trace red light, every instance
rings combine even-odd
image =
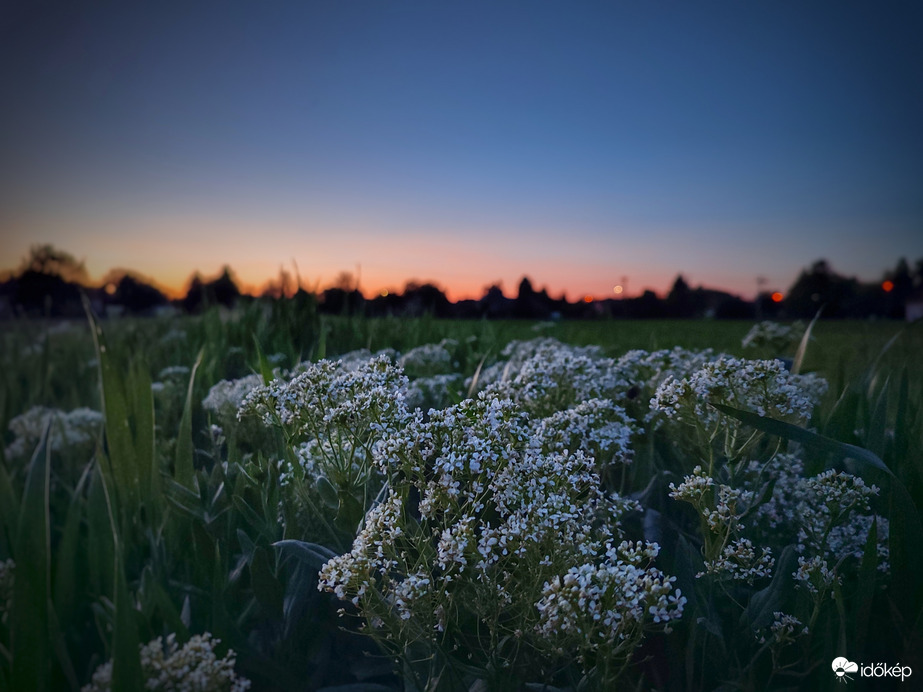
[[[894,288],[894,284],[891,280],[887,280],[882,283],[882,288],[887,294],[887,292],[891,292]]]
[[[771,300],[776,303],[778,303],[782,301],[784,296],[781,292],[774,292],[771,296]]]
[[[584,301],[585,303],[589,303],[593,302],[593,297],[589,295],[588,295],[584,297]]]

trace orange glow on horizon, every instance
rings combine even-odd
[[[583,300],[584,300],[585,303],[592,303],[594,299],[592,296],[588,295],[586,295]]]
[[[782,293],[777,291],[777,292],[772,293],[771,298],[772,302],[778,303],[782,301],[784,297]]]
[[[678,273],[677,266],[667,268],[650,259],[625,259],[624,264],[631,269],[632,293],[607,256],[586,260],[575,256],[518,255],[514,248],[501,247],[502,252],[487,256],[479,249],[472,249],[464,242],[423,234],[415,236],[417,251],[396,254],[391,243],[354,231],[363,242],[345,249],[337,234],[299,234],[283,229],[279,231],[287,249],[268,248],[263,241],[265,233],[250,233],[249,225],[226,222],[220,247],[212,240],[218,233],[213,223],[195,219],[154,219],[139,225],[138,236],[113,244],[103,230],[82,240],[51,238],[47,241],[69,251],[78,247],[94,286],[104,289],[106,283],[118,281],[114,273],[126,271],[157,287],[171,300],[185,297],[193,274],[208,282],[216,279],[227,265],[241,293],[251,295],[293,293],[299,288],[315,294],[339,284],[355,287],[369,300],[383,295],[402,295],[408,282],[436,285],[451,302],[482,299],[490,286],[498,286],[506,298],[516,298],[522,277],[528,277],[535,291],[546,291],[550,298],[589,303],[607,299],[630,299],[649,291],[664,298]],[[749,276],[708,272],[683,274],[689,283],[728,292],[750,301],[756,297]],[[9,255],[27,257],[29,242],[22,238],[21,247]],[[188,242],[181,257],[173,250],[180,241]]]

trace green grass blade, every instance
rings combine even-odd
[[[160,508],[160,473],[154,462],[155,426],[153,394],[149,370],[136,360],[131,370],[129,393],[132,404],[135,435],[134,440],[134,455],[138,477],[141,497],[148,511],[156,514]]]
[[[129,409],[126,401],[123,375],[113,361],[111,349],[108,344],[103,331],[90,308],[88,301],[84,295],[84,304],[93,336],[100,376],[101,399],[105,421],[108,465],[111,475],[108,484],[114,505],[126,518],[132,515],[138,502],[138,475],[135,467],[134,452],[134,442],[131,429]]]
[[[272,367],[265,355],[260,345],[257,335],[253,332],[252,337],[255,347],[258,362],[259,372],[263,380],[264,384],[269,384],[274,378]]]
[[[877,519],[872,522],[869,530],[859,570],[854,605],[854,623],[853,630],[855,634],[854,644],[858,651],[864,651],[876,590],[878,559],[878,533]]]
[[[187,393],[176,444],[175,469],[175,480],[188,488],[195,488],[194,459],[194,448],[192,436],[192,410],[194,394],[194,383],[197,370],[203,359],[204,349],[199,351],[199,353],[191,370]]]
[[[18,521],[14,550],[16,570],[10,633],[12,661],[11,679],[12,689],[41,691],[49,689],[50,671],[48,663],[50,659],[48,623],[50,595],[50,517],[49,494],[51,459],[50,433],[52,424],[48,423],[31,460],[25,483]]]
[[[95,596],[111,597],[114,592],[111,567],[114,559],[113,537],[109,525],[107,502],[104,489],[105,481],[101,464],[97,464],[91,476],[87,494],[86,511],[87,533],[87,576],[89,583],[89,592]],[[101,451],[98,456],[102,456]]]
[[[112,642],[112,692],[132,692],[143,688],[137,624],[125,574],[124,559],[113,502],[104,483],[102,489],[105,497],[114,548],[113,570],[115,587],[113,601],[115,608]]]
[[[83,493],[89,480],[93,465],[91,461],[86,467],[74,491],[69,504],[60,538],[55,554],[53,584],[53,604],[59,620],[67,626],[78,609],[77,598],[78,586],[86,577],[78,567],[78,553],[80,537],[80,529],[84,513]]]
[[[718,410],[758,430],[790,440],[795,441],[816,452],[830,454],[838,461],[852,459],[864,466],[878,470],[894,478],[894,474],[877,455],[866,449],[831,439],[787,422],[761,416],[754,413],[719,404],[711,404]]]
[[[798,374],[801,370],[808,345],[810,341],[814,326],[820,317],[824,307],[822,305],[809,324],[803,335],[796,352],[791,370],[794,374]]]
[[[890,388],[890,378],[886,377],[879,393],[872,408],[867,427],[864,443],[868,448],[880,457],[884,456],[887,437],[887,413]]]
[[[0,550],[4,550],[4,554],[9,554],[14,541],[17,524],[17,510],[19,503],[9,475],[4,464],[0,462]]]

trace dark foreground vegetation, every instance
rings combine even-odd
[[[217,689],[292,690],[346,690],[607,689],[615,684],[646,689],[824,689],[833,687],[832,658],[909,665],[922,674],[920,569],[923,424],[923,334],[917,326],[888,322],[819,320],[800,343],[795,336],[742,346],[752,321],[474,321],[328,316],[307,293],[292,299],[263,299],[190,316],[110,320],[11,320],[3,332],[0,489],[0,688],[15,690],[79,689],[96,676],[93,689],[138,690],[152,674],[151,651],[164,658],[159,669],[186,676],[170,652],[194,644]],[[478,581],[458,572],[442,631],[427,622],[439,609],[438,595],[405,587],[445,578],[425,531],[456,531],[459,524],[434,525],[415,509],[429,480],[370,471],[376,429],[408,435],[424,424],[438,435],[441,411],[465,412],[472,441],[488,420],[468,398],[483,389],[485,405],[499,401],[533,439],[541,456],[521,456],[515,443],[505,464],[546,464],[579,448],[594,461],[564,486],[587,502],[602,488],[640,505],[609,510],[621,525],[585,524],[627,540],[657,543],[660,555],[631,567],[626,556],[592,558],[591,581],[606,574],[674,577],[658,623],[641,614],[626,643],[589,644],[577,624],[533,609],[567,568],[528,552]],[[821,375],[830,385],[802,419],[771,403],[768,424],[710,410],[720,437],[702,438],[683,421],[682,397],[673,419],[649,406],[668,370],[682,379],[720,353],[748,358],[784,356],[793,370]],[[414,565],[392,569],[353,604],[318,586],[318,572],[334,556],[348,554],[365,514],[384,497],[382,488],[402,494],[403,553],[415,555]],[[831,505],[830,531],[817,544],[780,524],[764,524],[775,483],[809,493],[829,483],[849,484],[848,506]],[[244,392],[277,378],[281,388],[300,371],[326,404],[295,409],[295,418],[278,426],[236,413]],[[721,535],[702,528],[699,507],[670,494],[693,478],[695,465],[730,493],[753,491],[751,516],[729,514]],[[589,426],[560,451],[558,437],[541,437],[563,415]],[[380,403],[402,401],[432,409],[427,423],[392,417]],[[521,610],[498,606],[481,588],[505,570],[512,576],[503,586]],[[794,577],[813,549],[836,577],[827,583],[806,566],[806,581]],[[739,572],[722,572],[716,556],[733,543]],[[498,526],[504,511],[491,504],[474,517],[484,526]],[[760,486],[740,469],[758,461],[773,471]],[[324,422],[313,416],[361,401],[369,406]],[[746,409],[746,401],[711,388],[711,401]],[[745,539],[769,551],[745,564]],[[603,591],[613,612],[628,614],[616,591]],[[313,364],[348,354],[329,376]],[[775,461],[797,458],[797,473]],[[355,584],[342,582],[345,597],[353,597]],[[825,551],[845,550],[836,563]],[[316,442],[329,452],[312,457]],[[739,430],[734,444],[722,432]]]

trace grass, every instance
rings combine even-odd
[[[284,452],[280,437],[268,433],[262,450],[214,442],[201,401],[214,383],[265,370],[271,361],[286,366],[361,349],[407,349],[452,338],[461,343],[459,370],[470,375],[482,360],[493,360],[510,340],[549,336],[576,345],[599,345],[612,357],[633,349],[707,348],[748,357],[740,342],[753,323],[730,321],[579,321],[567,322],[411,320],[319,316],[311,302],[282,301],[227,313],[211,311],[200,317],[73,323],[66,329],[51,323],[19,321],[8,324],[0,342],[0,425],[5,432],[11,418],[38,404],[67,411],[84,406],[105,412],[105,431],[90,458],[71,458],[67,449],[52,454],[45,433],[29,463],[0,462],[0,561],[13,556],[17,563],[13,610],[0,623],[0,689],[79,689],[97,665],[112,656],[115,662],[113,689],[135,690],[139,679],[137,644],[163,634],[210,631],[238,651],[240,665],[259,689],[307,689],[362,680],[392,684],[389,662],[365,656],[371,645],[341,630],[335,614],[337,603],[316,590],[316,569],[329,554],[304,549],[292,534],[293,517],[278,521],[281,487],[275,462]],[[905,604],[898,612],[877,612],[863,605],[843,617],[867,636],[863,650],[882,657],[881,642],[920,652],[923,605],[919,589],[902,566],[920,563],[912,548],[923,539],[918,527],[923,498],[923,358],[923,330],[916,324],[818,320],[802,368],[826,376],[831,386],[816,418],[816,432],[839,443],[860,446],[882,461],[893,479],[889,496],[895,571],[890,602],[872,591],[867,578],[857,593],[882,608]],[[170,365],[190,368],[171,397],[154,398],[151,386]],[[694,666],[682,653],[681,665]]]

